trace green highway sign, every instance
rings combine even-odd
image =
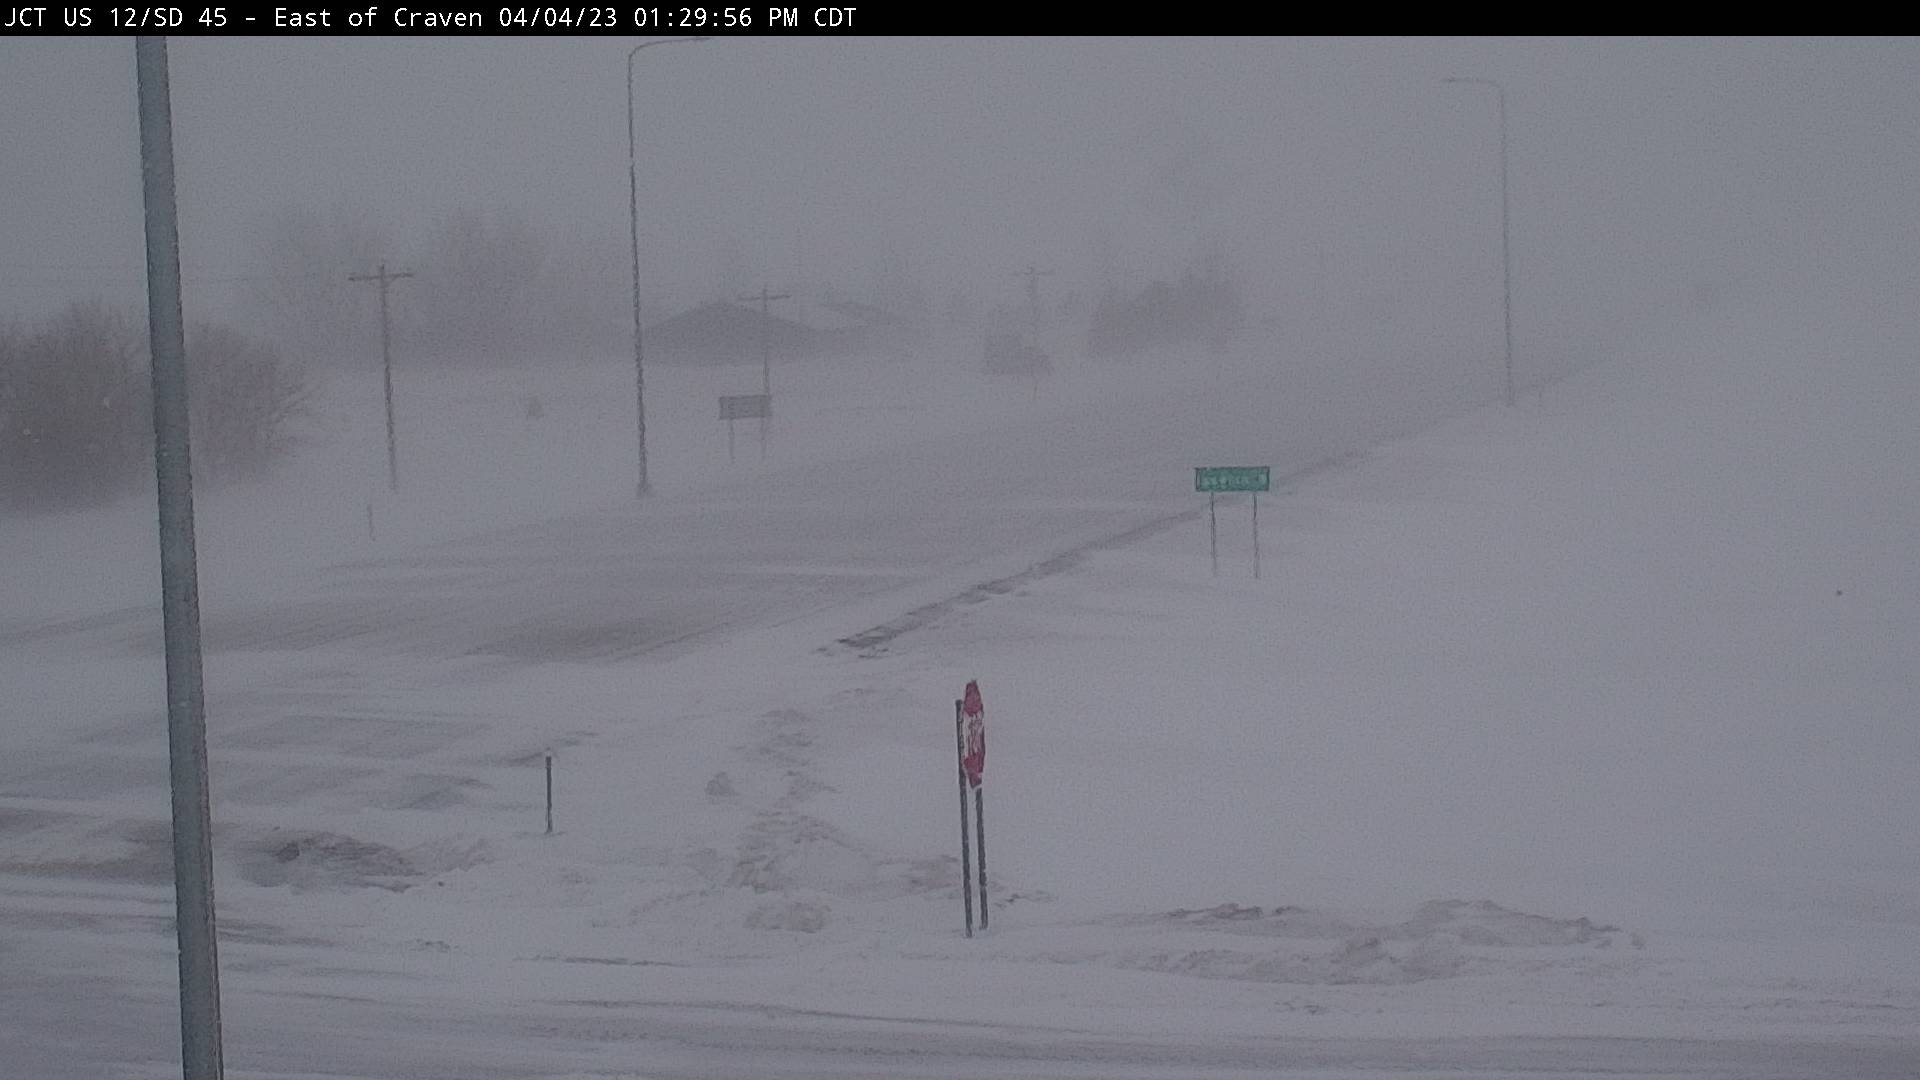
[[[1255,467],[1195,467],[1195,490],[1204,493],[1228,493],[1265,492],[1269,490],[1270,468],[1265,466]]]

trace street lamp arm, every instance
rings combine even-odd
[[[644,48],[659,45],[681,44],[703,42],[712,39],[708,36],[688,36],[682,37],[652,39],[638,43],[629,51],[629,63],[631,63],[632,56]]]
[[[706,36],[669,38],[644,41],[632,47],[628,54],[626,67],[627,85],[627,109],[630,161],[633,157],[635,148],[633,91],[634,59],[640,51],[646,48],[659,45],[698,43],[712,40]]]

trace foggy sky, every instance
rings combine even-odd
[[[1581,353],[1689,292],[1806,258],[1883,259],[1914,240],[1910,178],[1920,174],[1920,47],[1910,41],[1760,41],[739,38],[643,50],[636,64],[643,263],[650,304],[698,301],[731,275],[778,284],[804,273],[861,294],[889,274],[922,280],[937,304],[964,288],[982,305],[1020,301],[1015,270],[1032,262],[1057,272],[1049,287],[1084,290],[1174,276],[1206,245],[1222,247],[1247,276],[1252,315],[1288,319],[1330,299],[1346,317],[1398,320],[1404,334],[1482,332],[1499,312],[1499,143],[1493,95],[1484,87],[1441,84],[1449,74],[1499,79],[1508,90],[1516,336],[1537,352]],[[174,39],[170,45],[187,306],[215,310],[231,303],[251,235],[288,204],[370,206],[407,237],[457,206],[522,214],[625,279],[626,206],[625,53],[637,39]],[[0,39],[0,315],[31,317],[90,294],[137,305],[143,289],[132,39]]]

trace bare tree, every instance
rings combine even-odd
[[[521,214],[501,214],[490,218],[464,207],[443,217],[429,233],[423,246],[409,264],[418,273],[416,296],[396,318],[413,342],[414,352],[483,360],[502,345],[523,345],[541,340],[550,327],[552,306],[547,291],[548,252],[545,240]]]
[[[271,344],[224,325],[197,322],[188,332],[187,351],[191,392],[190,412],[196,471],[208,478],[230,478],[257,475],[289,451],[296,438],[298,422],[310,414],[316,389],[303,370],[286,362]]]
[[[91,502],[116,496],[136,487],[150,452],[151,422],[144,356],[137,331],[125,317],[98,301],[73,304],[59,315],[27,331],[7,333],[0,341],[0,483],[12,505],[56,505]]]
[[[13,507],[57,507],[103,502],[138,489],[149,479],[153,438],[149,370],[142,337],[133,319],[98,302],[80,303],[26,330],[0,327],[0,498]],[[225,325],[195,324],[188,337],[191,424],[196,474],[203,480],[257,474],[292,447],[299,422],[313,403],[313,387],[302,371],[284,362],[273,346]]]
[[[345,359],[361,355],[357,348],[368,333],[365,300],[345,278],[391,253],[392,231],[370,211],[341,202],[319,209],[300,204],[289,205],[254,226],[247,274],[239,297],[257,329],[302,358]]]

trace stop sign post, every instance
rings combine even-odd
[[[955,700],[955,720],[961,818],[962,884],[967,936],[972,937],[974,876],[969,855],[969,826],[967,810],[967,788],[972,787],[974,798],[973,844],[978,850],[978,870],[977,883],[980,907],[979,927],[986,930],[989,920],[986,885],[987,879],[984,828],[983,774],[984,770],[984,708],[977,681],[968,681],[963,698]]]

